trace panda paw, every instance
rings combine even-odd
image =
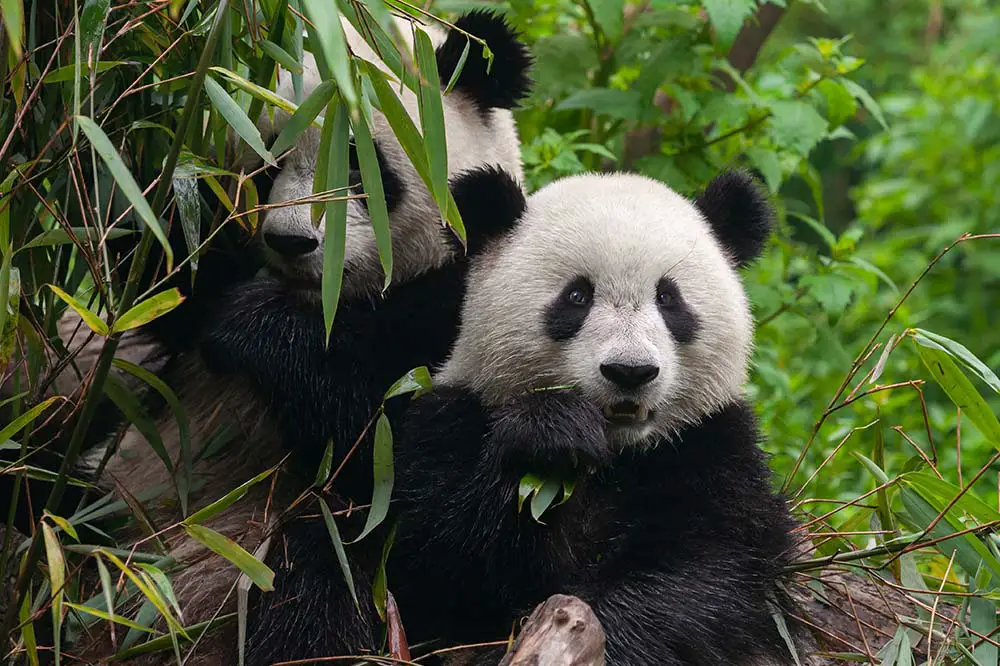
[[[579,472],[603,467],[609,464],[612,458],[605,434],[605,420],[599,408],[574,391],[562,390],[548,390],[529,393],[496,409],[493,413],[487,453],[506,470],[519,476],[529,472],[544,475],[554,474],[571,478]]]

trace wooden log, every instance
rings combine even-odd
[[[498,666],[605,666],[605,633],[600,623],[589,606],[577,597],[557,594],[552,596],[536,608],[525,624],[510,653],[505,656]]]

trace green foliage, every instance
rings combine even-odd
[[[523,33],[536,57],[534,93],[517,115],[528,190],[588,169],[627,169],[649,174],[690,196],[726,167],[755,168],[775,196],[779,229],[766,255],[744,275],[758,319],[757,347],[748,390],[762,420],[777,481],[814,536],[796,571],[860,564],[926,603],[886,639],[876,658],[887,664],[912,663],[911,648],[932,629],[935,593],[968,611],[943,642],[937,663],[997,664],[996,645],[976,638],[995,629],[1000,559],[993,473],[997,471],[1000,345],[997,297],[1000,275],[1000,57],[993,45],[1000,30],[1000,10],[979,0],[772,2],[787,11],[764,46],[741,42],[744,20],[760,10],[755,1],[510,0],[496,4]],[[188,433],[185,410],[171,388],[147,371],[117,358],[113,364],[163,396],[180,426],[181,460],[171,460],[141,401],[118,375],[107,375],[121,335],[178,305],[177,293],[137,294],[135,279],[170,224],[182,224],[190,256],[165,257],[159,278],[197,259],[226,225],[255,229],[262,203],[244,170],[250,159],[278,160],[310,126],[323,129],[312,199],[314,220],[328,216],[323,298],[327,327],[335,326],[343,260],[347,135],[352,127],[387,282],[392,270],[387,217],[370,132],[373,108],[382,112],[448,224],[465,235],[449,193],[440,90],[429,42],[418,37],[416,53],[400,53],[389,14],[418,12],[402,1],[263,0],[257,3],[176,0],[161,6],[93,1],[0,0],[0,81],[0,353],[8,366],[0,447],[16,456],[1,472],[20,486],[33,478],[85,485],[71,477],[78,450],[57,470],[34,465],[36,426],[73,408],[90,420],[94,396],[112,395],[177,480],[138,498],[91,497],[72,517],[44,514],[34,539],[12,536],[10,507],[0,551],[0,581],[8,555],[20,551],[27,573],[6,617],[13,659],[35,664],[45,649],[33,624],[53,616],[57,645],[69,646],[98,623],[129,628],[118,657],[165,649],[181,660],[190,642],[232,615],[185,627],[169,581],[176,569],[160,535],[186,532],[267,589],[274,574],[233,540],[199,523],[234,506],[276,470],[265,470],[205,506],[187,507],[197,460],[225,453],[233,432]],[[71,307],[105,346],[85,391],[51,398],[44,391],[69,360],[54,324]],[[373,416],[375,489],[360,538],[379,535],[389,505],[393,478],[391,428],[381,409]],[[76,530],[117,512],[145,535],[138,551],[76,542]],[[572,485],[527,478],[520,489],[536,520],[571,499]],[[360,25],[391,73],[348,55],[338,16]],[[141,240],[130,270],[111,264],[104,241],[130,233]],[[151,525],[144,504],[176,496],[187,519],[174,525]],[[277,107],[294,115],[269,147],[251,120]],[[349,556],[333,513],[319,498],[334,552],[353,591]],[[316,55],[324,81],[311,95],[303,95],[300,64],[307,49]],[[385,398],[429,389],[427,369],[417,369],[388,390]],[[329,449],[310,492],[325,493],[342,466]],[[296,99],[282,100],[273,93],[275,62],[292,70]],[[445,18],[483,3],[440,0],[430,10]],[[382,613],[390,592],[384,569],[387,542],[373,592]],[[419,118],[409,117],[396,94],[401,84],[417,93]],[[80,585],[79,567],[94,564],[101,585]],[[198,179],[214,194],[203,198]]]

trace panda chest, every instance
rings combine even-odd
[[[546,558],[567,578],[575,578],[597,569],[610,560],[614,559],[629,531],[628,518],[620,492],[614,484],[607,484],[596,479],[589,479],[577,483],[570,498],[560,505],[551,508],[539,519],[546,523],[542,528],[544,536]]]

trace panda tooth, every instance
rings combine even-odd
[[[604,415],[608,418],[612,418],[614,416],[614,412],[611,406],[604,406],[603,411]]]
[[[636,419],[640,421],[644,421],[648,419],[649,413],[648,409],[644,406],[640,406],[637,410],[636,415]]]

